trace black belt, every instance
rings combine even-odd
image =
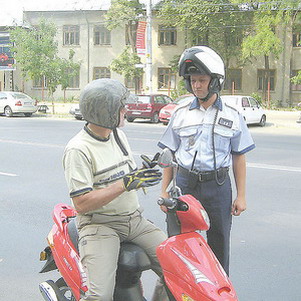
[[[225,177],[229,170],[229,167],[224,167],[220,168],[215,171],[200,172],[195,170],[191,171],[179,165],[178,168],[178,173],[181,175],[188,177],[197,177],[199,182],[204,182],[214,180],[217,173],[218,178],[223,177]]]

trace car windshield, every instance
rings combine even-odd
[[[30,99],[30,97],[25,94],[21,93],[12,93],[12,97],[15,99]]]
[[[136,102],[140,103],[149,104],[150,102],[150,96],[138,96],[138,101]]]
[[[138,98],[137,95],[133,94],[130,94],[127,100],[126,99],[126,103],[137,103],[138,102]]]

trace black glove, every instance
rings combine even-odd
[[[153,186],[159,183],[162,178],[162,174],[159,170],[150,168],[146,169],[143,168],[132,172],[127,175],[123,177],[123,183],[126,190],[126,191],[130,191],[135,189]]]
[[[158,159],[160,155],[159,151],[158,153],[156,153],[152,160],[147,156],[142,154],[141,156],[140,156],[143,160],[142,164],[144,168],[152,168],[156,166],[157,164]]]

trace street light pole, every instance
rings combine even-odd
[[[148,90],[148,94],[152,94],[152,16],[151,7],[152,5],[151,0],[148,0],[147,3],[146,7],[147,19],[147,34],[146,53],[146,89]]]

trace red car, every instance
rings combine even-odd
[[[150,119],[152,123],[159,123],[159,113],[162,107],[166,106],[168,104],[173,102],[173,99],[166,95],[162,94],[152,94],[150,95],[136,95],[136,97],[131,99],[126,105],[127,112],[126,114],[126,118],[128,122],[133,122],[137,118]]]
[[[165,125],[167,125],[170,119],[173,112],[177,105],[183,102],[192,100],[196,97],[194,95],[190,94],[186,95],[183,95],[177,98],[174,102],[169,104],[165,106],[160,110],[159,117],[160,122],[161,122]]]

